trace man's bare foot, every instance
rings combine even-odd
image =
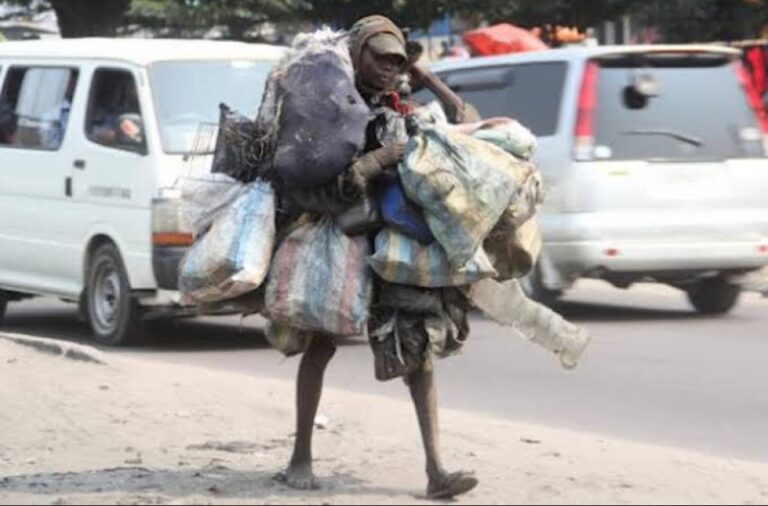
[[[436,476],[430,477],[427,493],[427,499],[440,500],[451,499],[459,495],[467,493],[476,488],[479,482],[471,473],[461,472],[451,474],[443,473]]]
[[[304,491],[315,490],[320,488],[315,478],[311,464],[291,464],[287,470],[279,473],[273,479],[288,486],[295,489]]]

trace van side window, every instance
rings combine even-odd
[[[0,98],[0,146],[28,149],[55,151],[61,147],[67,130],[74,94],[76,90],[79,74],[78,70],[67,68],[41,67],[13,67],[8,70],[4,86]]]
[[[509,65],[501,67],[490,67],[453,71],[441,73],[440,77],[465,100],[477,108],[483,118],[502,116],[512,117],[530,129],[538,136],[551,136],[557,132],[567,67],[566,62],[543,62],[536,63]],[[434,98],[420,94],[415,97],[421,104]]]
[[[86,136],[93,142],[111,148],[130,151],[144,152],[146,148],[142,115],[139,102],[136,82],[132,72],[114,69],[99,69],[94,74],[88,111],[86,119]]]

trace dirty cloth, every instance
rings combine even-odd
[[[498,274],[495,279],[499,281],[504,281],[521,278],[531,273],[542,252],[543,242],[538,221],[536,217],[531,218],[521,226],[517,227],[509,220],[504,219],[513,215],[506,213],[500,222],[485,241],[483,246]]]
[[[515,163],[514,158],[496,146],[460,133],[434,127],[427,127],[412,139],[408,146],[404,161],[399,164],[399,173],[407,196],[424,210],[430,229],[440,244],[444,247],[450,262],[454,267],[462,267],[473,258],[482,243],[497,223],[511,201],[515,189],[514,182],[508,174],[511,170],[503,166]]]
[[[510,154],[528,161],[535,155],[537,147],[537,138],[532,132],[517,121],[509,118],[498,117],[476,123],[457,125],[454,129],[466,134],[471,135],[477,139],[492,143]]]
[[[495,277],[497,273],[482,247],[478,249],[473,257],[462,267],[456,268],[450,263],[443,247],[437,242],[425,245],[390,228],[385,228],[377,236],[375,242],[375,252],[369,261],[375,272],[383,279],[389,282],[426,288],[437,288],[461,286],[471,284],[482,279]]]
[[[242,187],[246,190],[213,219],[209,229],[199,236],[182,261],[179,280],[182,302],[187,305],[217,302],[235,298],[258,289],[264,281],[269,270],[275,239],[275,194],[270,184],[262,180]]]
[[[280,245],[274,257],[267,286],[266,303],[266,316],[275,323],[309,331],[316,331],[341,336],[354,336],[363,334],[368,318],[372,292],[372,276],[366,261],[371,252],[366,236],[347,237],[332,218],[325,217],[318,221],[299,224]]]
[[[444,358],[457,354],[462,350],[469,334],[468,314],[469,306],[463,294],[457,289],[426,290],[403,285],[384,283],[380,287],[378,297],[369,322],[369,340],[374,356],[375,375],[378,380],[385,381],[406,376],[416,371],[429,356]]]
[[[385,312],[380,310],[370,324],[369,341],[374,357],[374,371],[376,379],[380,381],[387,381],[400,377],[406,377],[419,369],[426,359],[429,345],[429,338],[425,328],[423,315],[408,314],[393,310]]]
[[[587,331],[568,322],[549,308],[529,299],[525,294],[517,281],[513,280],[502,284],[494,280],[484,280],[466,289],[465,293],[473,305],[499,324],[513,328],[526,339],[555,354],[565,369],[572,369],[576,367],[591,339]]]

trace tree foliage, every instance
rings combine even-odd
[[[130,6],[132,0],[49,0],[43,3],[32,0],[12,0],[13,3],[32,8],[36,6],[42,7],[47,3],[57,14],[60,30],[63,37],[108,36],[113,36],[119,26],[123,23],[124,17]]]
[[[303,3],[299,0],[134,0],[128,15],[128,21],[133,24],[155,29],[164,29],[174,35],[204,32],[214,26],[225,26],[229,38],[241,40],[246,38],[248,30],[257,24],[267,21],[280,21],[291,20],[297,13]]]
[[[403,26],[424,27],[440,15],[446,2],[442,0],[429,0],[420,2],[412,0],[307,0],[298,14],[306,20],[318,23],[328,23],[337,27],[348,27],[358,19],[368,15],[379,14],[387,16]]]
[[[657,27],[661,32],[663,40],[667,42],[686,42],[725,41],[759,37],[763,27],[768,20],[768,3],[764,0],[653,0],[640,3],[633,11],[637,19],[647,26]]]
[[[158,29],[169,29],[171,33],[198,32],[216,25],[227,26],[230,38],[242,39],[253,24],[265,21],[302,21],[314,24],[327,23],[340,28],[348,26],[361,17],[372,14],[382,14],[390,17],[404,27],[421,28],[446,15],[462,18],[473,24],[505,21],[527,27],[559,24],[584,28],[629,14],[642,25],[658,27],[665,41],[680,42],[739,39],[758,36],[768,20],[768,0],[7,0],[12,3],[28,6],[49,5],[57,12],[63,37],[113,35],[118,27],[126,23]]]

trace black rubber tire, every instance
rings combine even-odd
[[[0,329],[4,326],[5,319],[5,315],[7,310],[8,302],[8,297],[4,292],[0,291]]]
[[[109,346],[120,346],[139,342],[144,336],[144,326],[142,310],[133,298],[129,281],[122,259],[115,245],[107,243],[98,248],[91,257],[88,271],[86,295],[88,320],[94,338],[98,343]]]
[[[521,285],[524,291],[529,298],[535,301],[550,307],[555,305],[559,299],[563,295],[563,291],[550,289],[544,286],[540,267],[537,265],[531,273],[521,280]]]
[[[741,287],[733,284],[722,278],[713,278],[703,280],[687,290],[689,300],[695,309],[700,313],[706,315],[723,315],[729,313],[737,304],[740,298],[742,291]]]

